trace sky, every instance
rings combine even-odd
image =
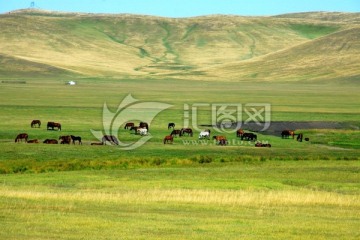
[[[4,13],[15,10],[29,8],[33,5],[36,8],[47,10],[67,12],[106,13],[123,13],[149,15],[178,18],[179,17],[190,17],[214,14],[224,14],[250,16],[267,16],[288,13],[316,11],[356,12],[360,12],[360,0],[33,0],[0,0],[0,13]]]

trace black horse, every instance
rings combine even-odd
[[[177,136],[181,137],[182,135],[182,134],[181,130],[173,130],[170,135],[173,136],[179,135]]]
[[[245,140],[244,139],[248,141],[253,141],[257,140],[257,135],[252,133],[243,133],[241,136],[241,140]]]
[[[74,145],[76,140],[77,141],[79,142],[79,146],[81,144],[82,145],[81,137],[79,136],[77,136],[71,135],[71,138]]]

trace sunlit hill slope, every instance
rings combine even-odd
[[[221,15],[205,16],[190,18],[166,18],[150,16],[128,15],[106,15],[50,12],[37,10],[21,10],[0,15],[0,75],[2,79],[54,77],[111,77],[172,78],[202,80],[238,81],[247,80],[258,80],[281,81],[346,79],[353,81],[360,77],[360,13],[332,13],[322,12],[291,14],[268,17],[248,17]]]

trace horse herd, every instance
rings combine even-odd
[[[180,137],[184,136],[193,137],[194,132],[191,128],[187,128],[175,129],[175,123],[170,122],[172,123],[168,123],[168,130],[171,130],[170,134],[164,137],[163,142],[165,144],[174,143],[174,137]],[[257,135],[251,132],[246,132],[242,129],[238,129],[236,132],[236,137],[246,141],[251,141],[255,142],[255,147],[271,147],[271,144],[267,143],[262,143],[257,140]],[[64,135],[59,137],[59,139],[45,139],[42,143],[49,144],[58,144],[60,141],[60,144],[69,144],[78,142],[79,145],[82,144],[82,140],[80,136],[68,135]],[[124,128],[134,132],[135,135],[142,135],[140,136],[148,135],[149,131],[149,124],[145,122],[140,122],[137,127],[133,122],[129,122],[125,124]],[[94,142],[90,145],[104,145],[108,142],[115,145],[119,145],[119,142],[116,136],[112,135],[104,135],[101,140],[101,142]],[[291,137],[294,139],[297,135],[297,141],[302,142],[303,138],[303,134],[301,133],[295,134],[295,132],[291,130],[284,130],[281,132],[281,136],[283,139]],[[28,143],[39,143],[39,139],[34,139],[28,140],[29,137],[27,133],[20,133],[15,137],[15,142],[22,142],[22,140]],[[225,136],[220,135],[216,135],[212,137],[216,144],[221,146],[228,145],[228,141]],[[56,130],[61,131],[61,124],[56,122],[52,122],[48,121],[47,124],[47,130]],[[198,139],[205,139],[210,140],[211,130],[209,129],[205,129],[199,133]],[[32,128],[36,127],[41,128],[41,120],[33,120],[30,124]],[[305,141],[309,141],[309,138],[305,138]]]
[[[81,137],[79,136],[70,135],[66,135],[64,136],[60,136],[59,139],[45,139],[42,143],[49,144],[58,144],[60,140],[60,144],[69,144],[72,142],[74,145],[77,141],[80,144],[78,145],[82,144]],[[41,142],[37,139],[33,139],[29,140],[29,137],[27,133],[21,133],[16,136],[15,141],[16,142],[22,142],[23,140],[27,143],[39,143]],[[61,124],[56,122],[50,122],[50,120],[47,124],[47,130],[53,130],[58,129],[56,130],[61,131]],[[41,126],[41,121],[39,120],[32,120],[31,125],[30,123],[31,128],[36,128],[34,127],[40,128]]]

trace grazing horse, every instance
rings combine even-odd
[[[104,135],[102,139],[102,144],[105,145],[106,145],[106,141],[110,141],[108,142],[112,143],[116,145],[119,145],[119,143],[116,137],[112,135]]]
[[[290,130],[283,130],[281,134],[282,138],[289,138],[289,136],[292,136],[293,140],[294,138],[294,134],[295,136],[294,131]]]
[[[181,131],[182,130],[173,130],[170,135],[173,136],[179,135],[177,136],[181,137],[182,136]]]
[[[126,122],[124,129],[128,129],[135,126],[134,123],[130,122],[128,122],[127,124]]]
[[[45,139],[43,143],[48,144],[58,144],[58,140],[54,139],[46,139],[46,141]]]
[[[22,139],[24,139],[26,143],[28,140],[28,134],[26,133],[20,133],[22,134],[18,134],[15,140],[15,144],[17,142],[22,142]]]
[[[28,140],[27,143],[37,143],[35,144],[39,143],[38,139],[31,139],[33,140]]]
[[[73,142],[74,145],[76,140],[77,141],[79,142],[79,146],[81,144],[82,145],[81,137],[79,136],[77,136],[71,135],[71,138]]]
[[[144,122],[140,122],[139,127],[142,128],[147,128],[145,129],[149,130],[149,126],[148,123]]]
[[[171,127],[172,128],[174,129],[175,127],[175,123],[168,123],[168,131]]]
[[[216,144],[219,145],[223,145],[221,146],[226,145],[228,144],[228,142],[225,136],[213,136],[213,140],[214,139],[216,140]]]
[[[240,137],[245,133],[243,129],[238,129],[236,133],[236,136],[239,137]]]
[[[163,141],[164,143],[165,144],[171,142],[169,143],[173,143],[173,136],[171,135],[167,135],[169,136],[165,136]]]
[[[199,139],[201,139],[205,138],[210,139],[210,133],[209,132],[205,130],[205,131],[200,132],[199,137]]]
[[[64,144],[70,144],[71,142],[71,136],[67,135],[68,136],[60,136],[59,139],[60,140],[62,141],[59,143]]]
[[[257,135],[252,133],[243,133],[241,136],[241,140],[245,140],[244,139],[248,141],[253,141],[257,140]]]
[[[224,146],[228,144],[228,141],[226,139],[223,139],[219,140],[217,144],[221,146]]]
[[[136,132],[136,134],[138,134],[142,136],[144,136],[148,134],[148,130],[145,128],[138,128]]]
[[[41,125],[41,121],[39,120],[32,120],[31,124],[31,128],[35,127],[35,125],[39,125],[38,126],[39,129]]]
[[[302,133],[298,133],[300,134],[297,134],[297,141],[302,142],[303,138],[303,134]]]
[[[137,126],[132,126],[131,128],[130,126],[130,131],[134,130],[135,134],[136,134],[139,127]]]
[[[51,130],[54,130],[54,128],[58,128],[59,131],[61,131],[61,124],[59,123],[52,122],[48,122],[47,125],[47,129],[48,131],[51,127]]]
[[[182,137],[185,133],[189,134],[187,135],[192,137],[193,135],[193,130],[190,128],[183,128],[181,129],[181,133]]]

